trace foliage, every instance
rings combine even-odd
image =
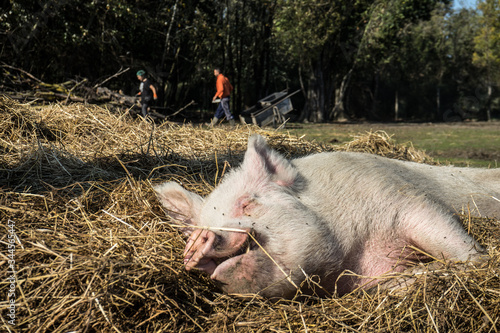
[[[490,71],[498,72],[500,68],[500,4],[498,1],[490,0],[486,0],[478,4],[478,8],[481,12],[479,19],[479,23],[481,27],[478,34],[474,39],[475,45],[475,51],[473,55],[473,63],[480,67],[486,68]]]
[[[473,63],[481,69],[485,71],[484,76],[487,88],[485,118],[491,120],[492,96],[493,85],[499,85],[500,81],[499,77],[500,73],[500,25],[499,21],[500,17],[500,5],[498,1],[486,0],[478,4],[478,8],[481,14],[478,18],[480,26],[479,32],[474,39],[475,45],[475,51],[473,55]]]
[[[483,0],[478,5],[479,12],[464,9],[453,11],[449,0],[402,1],[398,0],[354,1],[324,0],[228,0],[223,2],[211,0],[106,0],[49,0],[44,2],[33,0],[9,0],[0,10],[0,62],[24,70],[47,82],[60,82],[70,79],[88,78],[91,83],[100,82],[122,68],[131,68],[127,73],[108,82],[110,88],[134,95],[138,88],[134,73],[139,69],[146,69],[159,87],[162,106],[179,107],[194,99],[202,109],[210,109],[214,88],[213,67],[221,67],[235,87],[232,100],[233,111],[237,113],[268,94],[285,89],[302,88],[304,103],[294,101],[294,105],[303,105],[299,120],[319,122],[343,118],[385,120],[394,118],[396,97],[400,119],[453,120],[468,118],[483,118],[485,108],[492,109],[492,114],[497,116],[496,101],[498,92],[494,89],[485,97],[486,85],[497,83],[500,72],[500,26],[498,1]]]

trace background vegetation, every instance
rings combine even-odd
[[[46,82],[61,82],[69,79],[99,81],[126,67],[131,70],[107,83],[110,88],[132,94],[137,90],[136,69],[146,69],[160,88],[162,106],[179,107],[194,99],[200,108],[209,109],[214,87],[212,68],[219,65],[229,77],[236,89],[232,100],[233,108],[237,113],[267,94],[285,89],[301,89],[293,103],[299,108],[298,120],[316,122],[345,119],[450,121],[472,118],[484,120],[499,116],[498,93],[500,54],[500,8],[498,0],[481,0],[476,10],[453,10],[451,0],[374,0],[341,1],[337,0],[155,0],[9,0],[3,0],[0,12],[0,61],[4,64],[1,91],[16,89],[6,75],[11,67],[21,68]]]

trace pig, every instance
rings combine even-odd
[[[268,146],[265,139],[258,135],[251,135],[242,164],[228,173],[212,193],[205,198],[186,190],[174,181],[155,186],[158,197],[168,215],[179,223],[189,235],[184,252],[184,262],[187,270],[198,269],[210,275],[229,294],[258,294],[264,297],[292,298],[299,292],[322,296],[341,295],[359,288],[367,289],[378,285],[380,277],[401,272],[416,264],[434,258],[455,261],[479,261],[485,250],[463,228],[456,212],[463,210],[477,214],[500,217],[500,169],[484,169],[435,166],[391,159],[371,154],[350,152],[325,152],[289,160]]]

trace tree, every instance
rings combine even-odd
[[[110,88],[135,94],[137,87],[134,71],[145,68],[159,85],[164,105],[176,109],[195,99],[200,109],[210,109],[214,88],[213,67],[221,67],[231,80],[235,89],[232,100],[232,109],[237,113],[266,95],[287,88],[301,87],[305,99],[300,120],[317,122],[349,118],[388,119],[456,119],[456,113],[462,117],[472,113],[461,110],[484,110],[483,99],[492,105],[492,87],[498,83],[500,67],[500,27],[498,1],[486,0],[480,3],[481,16],[471,10],[451,11],[448,0],[402,1],[398,0],[352,1],[328,0],[150,0],[67,1],[10,0],[0,10],[0,61],[25,70],[48,82],[84,77],[95,83],[123,68],[131,68],[129,72],[107,83]],[[481,77],[490,89],[478,89]],[[485,112],[484,118],[489,118],[492,112]],[[474,102],[473,107],[460,107]]]
[[[421,20],[429,19],[432,11],[438,2],[434,0],[418,1],[401,1],[389,0],[344,2],[332,0],[284,1],[279,1],[279,9],[275,25],[277,38],[286,46],[288,55],[298,63],[300,74],[306,78],[303,87],[307,100],[303,118],[313,121],[324,121],[328,119],[340,119],[346,116],[345,97],[351,83],[351,78],[357,69],[368,69],[378,77],[392,67],[391,74],[404,72],[400,66],[400,52],[402,37],[410,25]],[[373,100],[377,99],[376,91]]]
[[[486,109],[486,119],[491,121],[491,100],[493,85],[499,83],[500,65],[500,3],[496,0],[485,0],[478,3],[478,8],[481,13],[479,17],[479,23],[482,27],[474,40],[475,44],[475,51],[473,57],[473,63],[480,68],[486,70],[486,78],[488,105]]]
[[[317,122],[328,120],[332,108],[335,104],[335,91],[339,92],[342,87],[342,83],[346,84],[349,79],[351,66],[354,60],[352,56],[355,52],[360,30],[358,24],[363,25],[362,15],[368,6],[369,1],[361,1],[349,2],[334,0],[317,0],[295,1],[280,0],[278,4],[274,33],[281,48],[287,59],[296,63],[303,92],[306,97],[306,104],[301,119]],[[337,93],[337,100],[342,97]],[[339,118],[344,114],[337,114]]]
[[[370,112],[372,117],[387,119],[391,112],[391,119],[399,119],[403,115],[402,111],[406,111],[406,117],[410,108],[400,106],[417,105],[422,105],[422,97],[426,95],[421,89],[433,80],[441,81],[444,71],[442,60],[445,56],[445,38],[442,31],[442,22],[448,7],[447,1],[422,1],[418,2],[390,1],[376,1],[367,13],[368,21],[364,35],[364,41],[360,46],[360,66],[364,74],[360,75],[368,82],[367,76],[371,74],[374,78],[371,90],[371,99],[373,104]],[[405,103],[412,95],[419,95],[419,103]],[[392,90],[392,97],[388,103],[389,95],[388,90]]]
[[[234,105],[237,112],[241,111],[244,105],[255,104],[257,100],[268,94],[273,86],[282,88],[281,82],[277,83],[272,75],[276,65],[272,40],[272,31],[273,21],[276,4],[276,0],[228,0],[221,9],[221,16],[224,20],[224,25],[220,27],[222,46],[219,50],[219,58],[222,63],[222,67],[226,67],[229,75],[233,80],[235,88]]]
[[[444,33],[446,37],[446,41],[445,45],[446,55],[444,63],[445,69],[442,86],[442,112],[437,119],[447,121],[468,118],[472,116],[476,117],[484,98],[481,96],[477,96],[477,88],[480,84],[480,76],[477,67],[472,64],[472,60],[474,49],[474,38],[477,34],[479,28],[477,20],[478,16],[475,10],[465,9],[460,9],[445,16],[444,25]]]

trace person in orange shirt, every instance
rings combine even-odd
[[[235,124],[234,118],[231,112],[229,107],[230,95],[233,90],[233,87],[227,78],[221,72],[219,68],[214,68],[214,76],[217,77],[216,84],[216,89],[217,91],[213,98],[213,102],[220,98],[220,103],[216,111],[211,123],[211,127],[215,126],[219,120],[225,115],[227,120],[230,122],[231,126],[234,126]]]

